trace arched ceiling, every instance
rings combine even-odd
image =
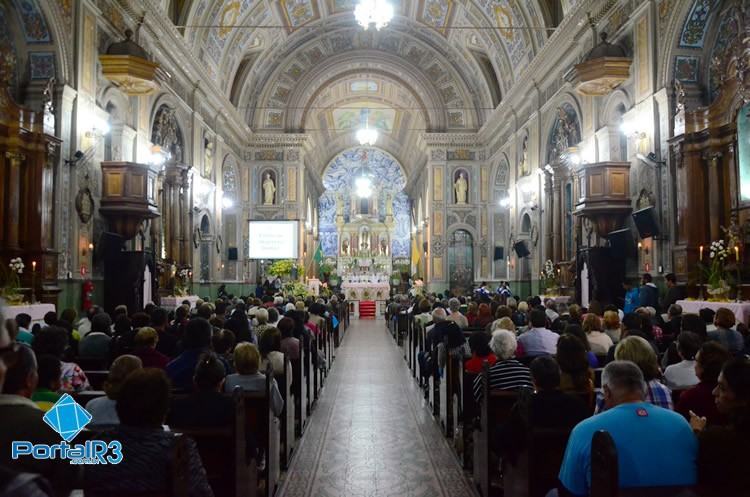
[[[390,123],[385,138],[393,154],[413,145],[420,131],[467,131],[479,129],[496,104],[498,96],[506,93],[548,37],[543,11],[550,0],[391,0],[397,14],[389,26],[381,31],[364,30],[356,24],[352,12],[357,0],[192,0],[180,16],[186,40],[254,131],[306,131],[328,147],[353,145],[353,134],[348,126],[355,109],[366,106]],[[372,91],[355,90],[356,85],[366,87],[369,80]],[[489,70],[496,78],[487,78]]]

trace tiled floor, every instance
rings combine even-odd
[[[434,420],[422,402],[420,393],[408,370],[399,350],[385,328],[383,321],[354,321],[337,353],[334,366],[279,493],[280,497],[471,497],[476,495]]]

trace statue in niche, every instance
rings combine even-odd
[[[387,249],[388,243],[386,238],[385,237],[380,239],[380,255],[384,256],[388,254],[388,250]]]
[[[520,173],[521,177],[529,175],[531,171],[530,166],[528,159],[528,136],[525,136],[523,141],[522,148],[522,155],[520,165]]]
[[[392,217],[393,215],[393,197],[390,193],[386,195],[385,204],[385,211],[386,217]]]
[[[465,177],[465,172],[460,172],[458,177],[455,182],[454,187],[456,199],[456,204],[467,204],[468,183]]]
[[[171,154],[171,159],[176,162],[182,162],[182,139],[179,130],[174,110],[162,105],[155,118],[152,135],[152,142]]]
[[[262,186],[263,186],[264,205],[274,205],[274,197],[276,189],[273,179],[271,178],[271,174],[267,172]]]
[[[348,239],[344,239],[342,242],[341,251],[342,255],[349,255],[349,243]]]
[[[212,174],[213,166],[213,152],[214,144],[206,138],[205,142],[204,157],[204,177],[211,179]]]
[[[341,194],[337,194],[336,199],[336,217],[338,218],[343,217],[344,201],[343,197]]]

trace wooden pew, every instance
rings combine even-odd
[[[458,455],[464,469],[467,470],[472,470],[473,450],[473,432],[476,419],[478,424],[478,416],[479,410],[473,396],[473,382],[477,375],[464,372],[463,360],[458,365],[456,372],[457,382],[457,387],[453,393],[453,399],[452,403],[454,424],[454,445],[457,449]]]
[[[444,435],[449,438],[453,438],[456,417],[454,417],[454,400],[456,391],[458,390],[459,378],[458,370],[462,368],[460,359],[447,354],[446,364],[439,385],[439,404],[440,420]]]
[[[103,390],[104,384],[109,374],[109,370],[84,370],[84,374],[85,374],[91,386],[92,390]]]
[[[293,376],[291,363],[285,355],[285,373],[276,378],[278,387],[284,402],[284,408],[280,417],[280,461],[282,469],[287,469],[290,462],[292,453],[295,445],[295,412],[296,400],[292,392],[292,386]]]
[[[483,395],[479,407],[480,420],[479,427],[474,432],[473,445],[473,466],[474,482],[479,488],[482,497],[490,497],[490,483],[491,477],[495,470],[492,466],[490,455],[490,446],[496,427],[508,419],[512,408],[519,396],[516,391],[489,390],[489,365],[485,362],[482,373],[483,379],[482,389]]]
[[[306,352],[302,342],[300,344],[300,358],[291,362],[293,379],[292,387],[294,400],[295,430],[295,437],[300,438],[306,426],[308,407],[307,393],[307,383],[304,371],[306,359]]]
[[[173,427],[173,430],[191,438],[195,441],[210,484],[214,492],[215,497],[256,497],[258,489],[258,482],[257,461],[249,455],[247,449],[245,404],[242,389],[238,386],[232,394],[234,409],[234,422],[229,426],[218,428],[205,428]]]
[[[610,434],[606,431],[600,430],[593,435],[591,451],[591,469],[592,473],[590,497],[695,497],[699,495],[697,487],[686,486],[666,487],[643,487],[619,488],[619,476],[618,457],[615,444]]]
[[[242,398],[244,402],[245,420],[245,431],[250,430],[256,437],[259,449],[265,453],[265,469],[259,473],[259,477],[265,480],[265,487],[260,486],[264,491],[258,494],[262,497],[272,497],[276,490],[280,473],[280,453],[279,449],[280,439],[280,433],[279,422],[273,413],[272,405],[271,381],[273,377],[273,371],[269,368],[266,372],[266,386],[264,392],[242,392]]]
[[[86,404],[91,400],[97,398],[106,396],[106,393],[102,390],[89,390],[71,394],[74,400],[80,405],[85,408]]]
[[[428,374],[428,401],[430,405],[433,416],[439,417],[440,413],[440,387],[441,381],[439,369],[437,364],[438,360],[438,344],[432,343],[429,349],[430,356],[432,357],[432,366]]]
[[[313,340],[309,339],[303,339],[305,352],[302,370],[303,372],[303,380],[307,392],[306,399],[306,410],[307,416],[310,416],[312,412],[312,406],[315,400],[314,383],[313,374],[314,376],[314,368],[311,357],[315,349],[314,348]]]
[[[566,430],[554,429],[532,429],[528,435],[527,440],[527,448],[519,456],[518,460],[515,465],[504,461],[503,467],[504,481],[504,493],[516,497],[544,497],[549,491],[557,486],[559,471],[570,432]]]

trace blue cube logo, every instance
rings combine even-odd
[[[92,416],[82,407],[68,394],[64,394],[46,414],[43,418],[45,422],[63,438],[67,443],[78,435],[92,419]]]

